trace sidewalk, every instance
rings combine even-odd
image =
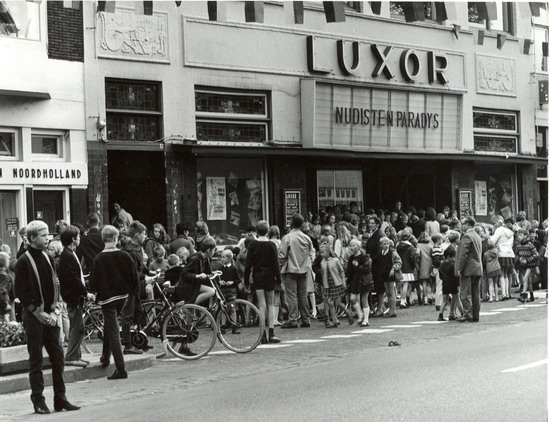
[[[115,368],[113,364],[106,368],[102,368],[101,364],[99,361],[100,353],[93,353],[89,354],[83,354],[82,358],[91,362],[86,368],[82,368],[69,366],[65,366],[64,377],[65,383],[69,383],[77,381],[106,377],[112,373]],[[4,376],[0,377],[0,394],[12,393],[30,389],[28,376],[28,372],[19,374]],[[151,367],[156,362],[156,355],[147,353],[142,355],[124,355],[127,371],[135,371]],[[51,368],[44,370],[44,382],[46,387],[52,386],[52,379]]]

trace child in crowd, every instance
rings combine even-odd
[[[530,292],[530,297],[529,301],[533,301],[534,299],[531,280],[531,275],[538,262],[538,252],[529,239],[529,234],[527,230],[523,228],[518,230],[517,235],[518,242],[514,248],[514,252],[517,258],[516,267],[519,273],[519,277],[522,283],[522,291],[518,300],[523,303],[527,301],[528,291]]]
[[[338,327],[339,323],[337,319],[337,312],[340,311],[346,314],[351,323],[355,322],[341,303],[341,298],[345,292],[346,288],[344,271],[339,259],[337,258],[329,244],[325,243],[320,245],[320,255],[323,259],[320,263],[320,269],[323,287],[323,298],[327,301],[329,318],[325,322],[326,328],[334,328]]]
[[[233,257],[233,251],[230,249],[226,249],[221,252],[221,258],[220,258],[222,266],[219,270],[222,272],[220,284],[222,292],[226,299],[232,297],[236,297],[236,290],[240,280],[237,270],[234,264]]]
[[[419,280],[422,285],[422,293],[424,306],[432,302],[432,297],[431,299],[432,292],[430,279],[432,270],[432,245],[430,242],[430,238],[427,232],[422,232],[419,237],[417,246],[419,253]]]
[[[331,233],[331,226],[327,225],[326,225],[322,227],[321,231],[321,235],[319,239],[319,245],[323,244],[324,243],[328,244],[332,247],[334,244],[335,239],[333,235]]]
[[[175,286],[180,277],[182,268],[181,264],[181,260],[179,256],[175,254],[170,254],[167,259],[168,268],[165,273],[164,279],[165,283],[169,283],[169,286]]]
[[[152,272],[159,270],[164,274],[168,269],[168,264],[167,259],[164,258],[166,254],[165,250],[162,246],[158,246],[153,249],[153,259],[149,265],[148,269]]]
[[[487,241],[487,250],[483,256],[483,261],[485,274],[488,282],[489,298],[489,302],[499,301],[498,289],[501,270],[500,264],[498,260],[498,249],[495,245],[495,242],[489,238]]]
[[[432,263],[432,275],[435,281],[436,303],[436,310],[440,311],[442,303],[442,281],[439,275],[438,270],[439,267],[444,258],[443,250],[441,246],[443,242],[443,237],[440,233],[435,233],[431,238],[433,245],[431,253]]]
[[[444,253],[444,259],[437,270],[442,281],[442,291],[443,295],[442,300],[442,307],[438,317],[438,321],[445,321],[444,315],[450,296],[452,297],[450,308],[449,320],[456,320],[456,312],[458,300],[458,292],[459,280],[455,273],[454,269],[456,252],[454,248],[447,248]]]

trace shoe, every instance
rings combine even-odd
[[[43,400],[35,404],[34,405],[34,413],[39,414],[47,414],[51,413],[50,410],[44,401]]]
[[[281,329],[285,329],[298,328],[298,325],[296,321],[288,321],[284,323],[283,323],[281,327]]]
[[[64,364],[66,366],[72,366],[85,368],[85,367],[89,364],[81,360],[71,360],[69,361],[65,361]]]
[[[144,353],[143,350],[138,349],[133,347],[126,347],[123,352],[123,354],[142,354]]]
[[[441,308],[440,307],[438,304],[436,307],[436,311],[438,311],[439,312]]]
[[[336,324],[328,321],[326,322],[325,323],[325,328],[336,328],[339,326]]]
[[[527,298],[527,302],[532,302],[536,300],[534,299],[536,298],[532,297],[528,299]]]
[[[232,334],[237,334],[235,335],[241,334],[241,330],[237,327],[233,327],[235,328],[232,328]]]
[[[383,317],[386,318],[393,318],[398,316],[395,314],[384,314]]]
[[[108,367],[110,363],[109,359],[104,357],[105,356],[101,356],[100,358],[100,362],[103,369],[104,368]]]
[[[429,305],[428,301],[426,300],[424,300],[423,305]]]
[[[282,323],[276,320],[274,323],[274,326],[282,326]]]
[[[367,327],[371,325],[366,321],[364,320],[365,321],[361,322],[360,326],[363,327]]]
[[[264,334],[261,339],[261,344],[268,344],[269,342],[267,337],[265,333]]]
[[[402,303],[399,305],[400,309],[406,309],[409,307],[404,303]]]
[[[196,356],[197,354],[192,352],[189,348],[188,344],[183,342],[179,349],[179,353],[184,354],[182,355],[193,357],[191,356]]]
[[[268,340],[270,344],[271,343],[280,343],[281,341],[280,339],[274,336],[270,336]]]
[[[124,370],[120,370],[116,369],[112,375],[107,377],[108,380],[125,379],[129,378],[128,377],[128,373]]]
[[[309,328],[311,326],[310,322],[306,321],[305,321],[301,323],[300,326],[302,328]]]
[[[461,322],[471,321],[472,319],[473,318],[465,317],[461,317],[457,319],[456,320],[456,321]]]
[[[80,409],[80,407],[72,404],[69,401],[65,400],[61,400],[63,401],[55,402],[54,400],[54,408],[56,412],[63,411],[61,410],[71,411],[75,411]]]
[[[488,300],[489,303],[493,303],[493,300],[491,299]]]
[[[449,321],[453,321],[457,319],[454,315],[450,315],[448,319]]]
[[[446,321],[446,319],[444,318],[442,313],[440,313],[438,317],[438,320],[436,321]]]
[[[503,296],[501,300],[504,301],[509,300],[509,297],[505,296]]]

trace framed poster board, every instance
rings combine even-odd
[[[290,227],[291,220],[293,215],[297,213],[301,214],[301,190],[297,189],[284,189],[284,209],[285,223],[285,227]]]
[[[473,191],[469,189],[459,189],[458,192],[459,216],[460,220],[468,216],[473,216]]]

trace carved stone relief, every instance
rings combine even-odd
[[[500,58],[480,55],[476,55],[476,60],[477,64],[476,69],[477,89],[478,93],[484,93],[496,95],[511,96],[516,96],[516,80],[515,61],[512,59]]]

